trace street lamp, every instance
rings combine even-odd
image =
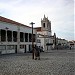
[[[32,26],[32,59],[34,59],[34,40],[33,37],[34,39],[33,34],[33,24],[36,24],[32,22],[30,23]]]

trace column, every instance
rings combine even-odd
[[[24,32],[23,34],[23,43],[24,41]]]
[[[7,29],[6,31],[6,43],[7,41]]]
[[[28,43],[29,41],[29,32],[28,34]]]
[[[7,52],[7,28],[6,30],[6,54]]]
[[[29,45],[26,45],[26,50],[29,51]]]
[[[12,32],[12,43],[13,41],[13,30]]]
[[[17,51],[19,54],[20,46],[20,27],[18,26],[17,38]]]
[[[23,35],[24,41],[25,43],[25,32]]]

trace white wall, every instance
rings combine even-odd
[[[1,22],[0,20],[0,29],[7,30],[5,29],[7,26],[8,30],[20,32],[18,31],[22,32],[27,33],[32,33],[32,28],[21,26],[17,25],[4,22]],[[27,52],[29,49],[29,44],[33,44],[30,42],[20,42],[16,41],[18,42],[0,42],[0,45],[17,45],[17,46],[21,44],[27,45],[26,46],[27,50],[26,48]],[[15,52],[15,48],[14,50],[2,50],[2,54],[10,53],[14,53]],[[34,28],[33,30],[33,34],[36,34],[36,30]],[[18,51],[23,52],[24,52],[24,49],[21,49],[21,50]],[[35,43],[36,45],[36,42]],[[20,46],[19,48],[20,49]]]
[[[17,25],[4,22],[0,22],[0,29],[2,29],[6,30],[6,26],[8,29],[9,30],[14,31],[18,31],[18,26],[20,27],[20,32],[23,32],[32,33],[32,28],[22,26]],[[36,30],[33,30],[33,33],[36,33]]]
[[[8,23],[2,22],[0,22],[0,29],[2,29],[6,30],[6,26],[8,29],[9,30],[14,31],[18,31],[18,29],[16,25]]]
[[[20,32],[31,33],[32,33],[32,28],[21,26],[20,27]],[[36,30],[34,29],[33,28],[33,33],[37,34],[36,33]]]

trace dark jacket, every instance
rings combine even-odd
[[[34,52],[36,57],[40,56],[40,51],[38,47],[37,46],[34,48]]]

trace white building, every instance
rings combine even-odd
[[[62,39],[61,38],[57,38],[57,45],[58,45],[58,47],[61,47],[62,49],[64,49],[68,47],[68,40]],[[60,48],[59,48],[60,49]]]
[[[69,47],[71,47],[71,49],[75,49],[75,41],[73,40],[68,42]]]
[[[32,43],[31,41],[32,39],[31,40],[32,34],[32,28],[28,26],[22,24],[14,21],[0,16],[0,52],[1,54],[12,53],[20,53],[18,52],[22,53],[21,52],[23,53],[29,51],[30,51],[32,46],[31,47]],[[33,32],[34,36],[34,44],[36,44],[36,31],[34,28]]]

